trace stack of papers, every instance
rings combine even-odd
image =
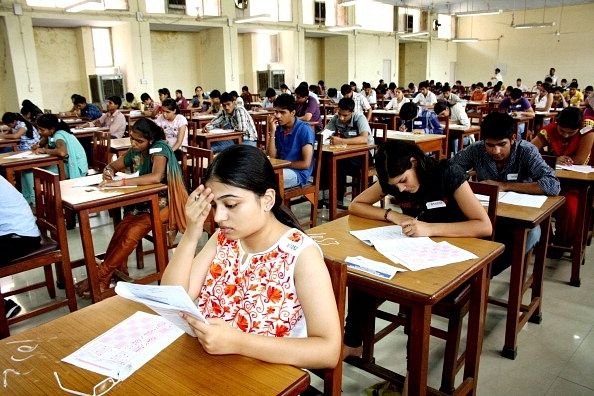
[[[581,173],[590,173],[594,172],[594,168],[588,165],[556,165],[556,169],[560,169],[573,171]]]
[[[543,195],[537,195],[525,194],[508,191],[509,192],[498,192],[498,202],[503,203],[520,206],[539,208],[543,205],[547,198],[547,196]],[[489,197],[485,195],[474,193],[475,197],[480,201],[483,206],[488,206],[489,202]]]
[[[51,156],[48,154],[35,154],[31,151],[29,150],[27,151],[20,152],[17,154],[11,155],[6,157],[6,158],[15,159],[23,159],[27,158],[31,159],[36,158],[43,158]]]
[[[351,234],[366,243],[374,246],[377,251],[395,263],[400,264],[413,271],[464,261],[477,258],[477,256],[463,249],[461,249],[444,241],[437,243],[427,237],[422,237],[412,238],[403,234],[400,226],[395,225],[393,226],[388,226],[356,231],[351,231]],[[347,258],[347,266],[357,269],[362,269],[355,266],[363,267],[360,262],[349,263]],[[385,270],[368,264],[367,266],[378,272],[386,272]]]

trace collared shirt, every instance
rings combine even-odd
[[[207,124],[208,129],[218,128],[231,129],[244,132],[243,140],[257,141],[257,132],[252,118],[246,109],[240,106],[236,106],[231,114],[229,114],[225,111],[221,110],[214,119]]]
[[[395,96],[384,108],[385,110],[389,110],[391,109],[397,111],[395,112],[399,112],[403,104],[408,102],[411,100],[408,98],[404,97],[403,96],[402,101],[398,102],[398,100]]]
[[[369,95],[365,95],[365,97],[370,105],[376,104],[377,103],[377,99],[376,92],[372,89]]]
[[[354,113],[360,113],[362,114],[365,111],[369,110],[371,107],[365,96],[359,93],[355,92],[353,92],[352,98],[355,103]]]
[[[108,112],[103,114],[99,119],[100,122],[103,127],[108,127],[111,136],[117,138],[123,138],[126,130],[126,120],[124,115],[118,110],[117,110],[112,114]]]
[[[98,119],[102,116],[102,112],[98,107],[91,103],[87,103],[86,108],[81,110],[81,116],[85,117],[85,116],[89,118],[90,120],[94,120]]]
[[[366,117],[360,113],[353,113],[349,123],[345,124],[336,113],[327,124],[326,129],[332,131],[336,131],[341,138],[347,139],[357,137],[363,132],[368,132],[368,144],[373,144],[374,140]]]
[[[437,98],[438,101],[446,101],[446,100],[451,104],[453,105],[454,104],[462,102],[462,101],[459,96],[453,93],[450,93],[449,97],[446,99],[443,94],[438,95]]]
[[[433,92],[429,91],[428,91],[426,95],[424,95],[420,92],[413,98],[413,102],[418,104],[422,106],[435,105],[433,104],[437,103],[437,98]]]
[[[478,181],[491,180],[502,182],[508,182],[513,181],[526,183],[533,182],[537,182],[546,195],[558,195],[560,191],[560,183],[558,179],[555,175],[555,171],[547,165],[536,147],[531,143],[522,140],[514,143],[511,148],[510,152],[510,156],[503,168],[499,170],[495,162],[487,152],[484,141],[480,141],[472,144],[463,150],[457,153],[450,161],[461,166],[464,170],[476,169]]]
[[[453,121],[458,121],[461,125],[466,126],[470,126],[470,121],[468,116],[465,110],[462,106],[461,104],[457,103],[450,107],[450,120]]]
[[[316,129],[318,131],[322,129],[322,119],[320,113],[319,105],[316,99],[310,96],[308,96],[307,100],[302,103],[296,103],[296,117],[303,117],[307,113],[311,114],[310,122],[317,122]]]
[[[275,138],[276,158],[294,161],[299,161],[303,159],[302,153],[302,149],[305,145],[310,144],[314,147],[315,139],[314,132],[309,124],[295,117],[295,122],[291,131],[287,134],[284,133],[284,126],[278,125],[275,131]],[[297,174],[300,185],[305,185],[312,173],[314,164],[313,155],[309,169],[296,169],[292,168]]]
[[[443,134],[443,129],[441,125],[435,112],[424,108],[420,108],[417,118],[411,121],[405,121],[404,124],[406,125],[407,131],[411,132],[415,129],[423,129],[425,134]]]

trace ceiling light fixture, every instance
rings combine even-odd
[[[79,2],[65,8],[65,12],[77,12],[85,10],[101,11],[106,9],[104,5],[103,0],[85,0],[80,2]]]
[[[470,17],[475,16],[494,15],[498,15],[502,13],[503,12],[502,8],[497,10],[491,10],[471,11],[461,12],[455,13],[456,18],[457,17]]]
[[[555,22],[539,22],[535,23],[529,23],[512,25],[516,29],[525,29],[534,28],[551,27],[555,26]]]
[[[403,34],[398,37],[402,38],[405,38],[423,36],[427,35],[430,33],[427,31],[418,31],[420,32],[409,33]]]
[[[336,26],[328,27],[327,30],[331,32],[335,32],[348,31],[353,30],[360,29],[363,27],[360,25],[343,25],[341,26]]]
[[[270,20],[271,16],[270,14],[258,14],[260,15],[256,15],[236,18],[232,21],[235,23],[245,23],[259,21],[266,20]]]

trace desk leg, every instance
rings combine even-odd
[[[154,248],[155,252],[156,268],[158,275],[158,279],[160,280],[163,273],[168,262],[167,247],[166,235],[163,231],[163,225],[160,219],[160,212],[158,200],[158,195],[154,194],[151,199],[151,216],[152,230],[154,238]]]
[[[582,259],[585,255],[585,251],[588,229],[590,222],[590,214],[592,210],[592,195],[589,186],[585,188],[579,188],[578,209],[577,213],[583,213],[584,215],[580,221],[579,217],[577,220],[579,224],[573,239],[572,256],[572,267],[569,285],[579,287],[581,286],[580,273],[580,267]]]
[[[480,356],[482,349],[486,310],[489,282],[487,275],[487,265],[475,274],[470,285],[470,295],[466,350],[463,379],[473,378],[473,394],[476,394],[477,390]]]
[[[514,229],[514,240],[513,244],[514,252],[512,260],[508,302],[505,341],[501,356],[514,360],[517,355],[517,334],[519,330],[519,324],[523,283],[525,267],[525,246],[528,229]]]
[[[431,318],[431,307],[424,305],[413,305],[411,308],[411,314],[409,340],[409,353],[408,372],[409,376],[408,385],[408,395],[426,395],[427,391],[427,380],[430,330]]]
[[[329,213],[329,218],[331,221],[337,218],[337,165],[337,161],[333,155],[328,161],[329,175],[329,204],[330,208]]]
[[[368,186],[369,164],[369,160],[370,156],[366,151],[362,157],[362,165],[360,181],[360,188],[359,193],[361,193],[366,190]],[[352,200],[356,197],[352,196]],[[348,213],[348,210],[344,212]]]
[[[544,268],[548,244],[549,232],[551,220],[551,216],[548,216],[546,220],[542,221],[540,225],[541,229],[541,239],[534,249],[535,258],[533,267],[532,280],[531,306],[533,302],[537,302],[537,307],[535,307],[534,313],[530,316],[529,321],[532,323],[540,324],[542,321],[542,298],[543,282]]]
[[[87,211],[79,211],[79,225],[83,248],[83,252],[86,266],[89,285],[89,289],[91,293],[93,304],[102,300],[102,294],[100,290],[100,283],[98,277],[98,272],[95,260],[95,254],[90,223],[89,214]]]

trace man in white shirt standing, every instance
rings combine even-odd
[[[503,78],[501,74],[501,72],[499,68],[495,68],[495,74],[492,78],[491,76],[491,80],[496,80],[496,82],[500,82],[503,83]]]
[[[557,85],[557,78],[556,73],[555,75],[556,69],[554,68],[550,68],[549,74],[545,76],[545,80],[548,76],[549,77],[552,79],[552,85]]]
[[[437,102],[437,98],[435,94],[429,90],[429,83],[426,81],[419,83],[419,93],[413,98],[412,102],[420,105],[421,106],[432,106]]]

